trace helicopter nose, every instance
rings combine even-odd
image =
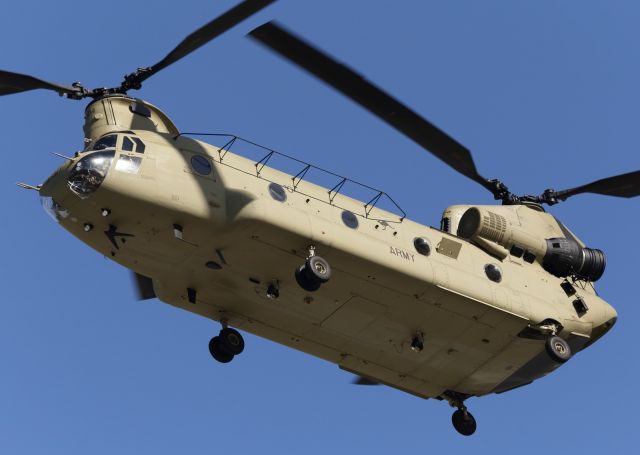
[[[69,164],[63,164],[43,183],[39,191],[42,206],[45,210],[54,220],[59,221],[69,216],[68,206],[73,202],[67,183]]]
[[[57,168],[47,179],[41,186],[39,192],[41,197],[53,197],[55,196],[60,197],[62,192],[66,190],[66,182],[69,171],[73,164],[72,162],[66,162]]]

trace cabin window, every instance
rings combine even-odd
[[[495,282],[497,283],[501,282],[502,278],[502,272],[499,266],[495,264],[488,264],[484,267],[486,275],[490,280]]]
[[[268,189],[269,187],[269,193],[273,199],[277,201],[282,202],[286,201],[287,197],[287,195],[283,187],[282,186],[275,183],[270,183]]]
[[[208,159],[203,156],[199,155],[194,155],[191,159],[191,165],[196,173],[205,176],[211,174],[212,170],[212,166]]]
[[[344,224],[348,227],[353,229],[357,229],[359,225],[359,222],[355,214],[345,209],[342,213],[341,217]]]
[[[426,238],[420,237],[418,237],[414,239],[414,246],[417,252],[422,255],[427,256],[429,256],[431,252],[431,247],[429,242]]]

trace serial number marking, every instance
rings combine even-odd
[[[395,256],[400,257],[408,261],[415,262],[415,260],[414,255],[410,253],[399,248],[390,247],[390,254],[394,255]]]

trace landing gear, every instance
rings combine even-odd
[[[240,354],[243,352],[245,344],[242,335],[234,329],[227,327],[225,323],[218,336],[212,338],[209,343],[209,350],[213,358],[219,362],[224,363],[229,363],[235,356]]]
[[[320,287],[322,283],[318,281],[313,279],[307,271],[306,264],[303,265],[297,268],[295,272],[295,277],[296,281],[300,287],[306,291],[311,292],[317,291]]]
[[[451,419],[454,427],[459,434],[466,436],[470,436],[475,433],[477,426],[476,421],[472,414],[469,412],[464,404],[464,400],[469,397],[469,395],[453,391],[448,391],[441,397],[446,399],[452,407],[458,408],[453,414]]]
[[[548,338],[545,342],[545,347],[546,351],[551,358],[555,361],[559,363],[563,363],[569,360],[572,355],[570,346],[563,338],[554,335]]]
[[[476,421],[472,414],[467,411],[466,407],[462,406],[453,413],[452,418],[452,422],[455,429],[461,434],[465,436],[469,436],[473,434],[476,430],[477,426]]]
[[[300,287],[309,292],[313,292],[319,289],[321,285],[329,281],[331,277],[331,269],[328,262],[321,257],[315,255],[315,247],[311,246],[309,248],[309,256],[303,265],[297,268],[295,272],[295,278]]]

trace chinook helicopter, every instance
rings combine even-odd
[[[299,174],[287,174],[268,166],[277,153],[266,149],[263,161],[249,160],[229,149],[242,144],[241,138],[223,137],[222,146],[208,144],[182,134],[160,109],[126,93],[140,88],[143,81],[271,2],[246,1],[194,33],[158,64],[128,75],[119,87],[89,90],[79,85],[63,86],[15,73],[0,71],[0,95],[44,88],[78,99],[91,98],[85,112],[86,146],[39,186],[22,185],[38,191],[47,210],[69,232],[99,252],[136,273],[142,298],[154,298],[221,322],[222,331],[210,341],[211,356],[225,364],[244,351],[244,341],[239,328],[330,361],[360,377],[359,383],[382,383],[421,397],[445,400],[457,409],[452,418],[455,428],[465,436],[474,433],[477,423],[464,404],[467,397],[506,392],[548,374],[606,333],[616,321],[616,311],[596,294],[593,285],[605,270],[604,253],[587,246],[542,207],[585,192],[626,197],[638,196],[639,171],[562,191],[548,190],[538,196],[515,196],[501,181],[485,179],[477,172],[469,151],[393,98],[272,22],[253,31],[250,36],[313,73],[386,121],[453,168],[487,188],[503,206],[453,206],[445,210],[440,229],[429,228],[377,207],[374,201],[359,201],[340,194],[340,188],[323,188],[304,179],[314,168],[302,162]]]

